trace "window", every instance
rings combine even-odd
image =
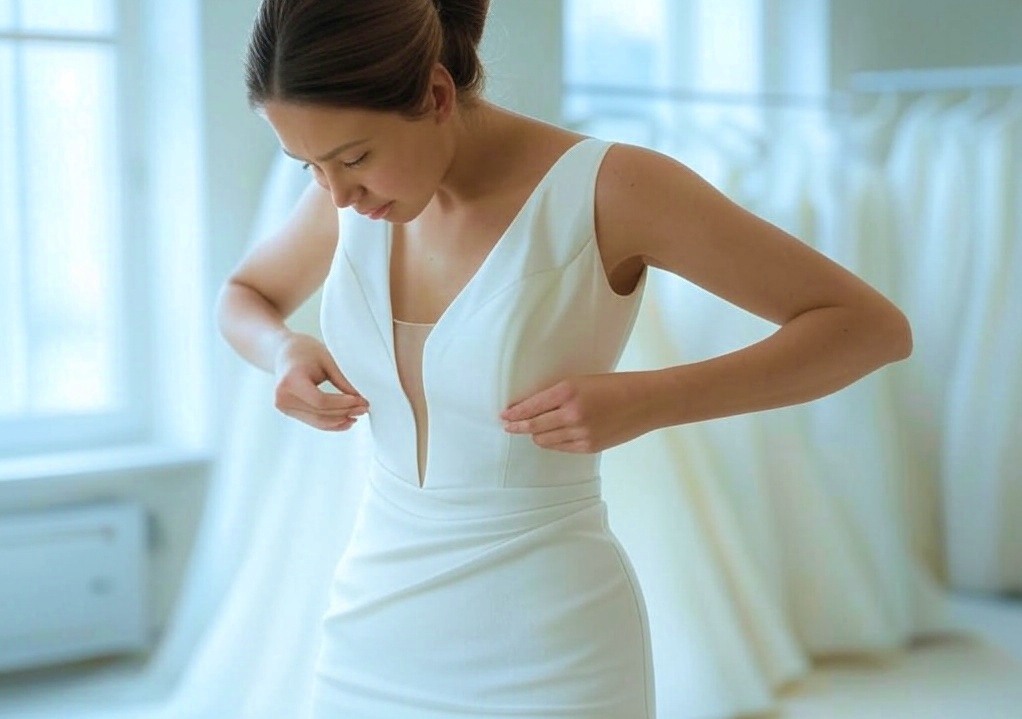
[[[0,0],[0,457],[152,441],[162,422],[153,410],[166,396],[164,380],[153,373],[157,361],[168,362],[163,350],[171,323],[195,321],[194,312],[168,319],[165,308],[182,282],[197,284],[198,257],[165,250],[176,243],[153,196],[169,184],[159,176],[161,163],[180,171],[183,160],[166,163],[162,148],[149,141],[162,115],[150,106],[159,98],[144,74],[158,51],[181,38],[142,39],[146,29],[166,35],[187,3],[178,3],[159,20],[156,0]],[[164,202],[178,206],[173,229],[194,241],[198,234],[194,197],[195,176],[179,172]],[[162,143],[180,158],[193,157],[197,149],[181,145],[188,128],[181,124],[174,137]],[[192,94],[177,93],[175,108],[187,107]],[[178,90],[179,80],[167,80],[168,94]],[[183,114],[179,108],[162,114]]]
[[[676,143],[676,135],[695,122],[712,123],[725,116],[732,122],[755,125],[760,119],[758,109],[748,104],[708,103],[700,105],[684,93],[697,89],[708,96],[759,92],[762,82],[763,0],[635,0],[625,3],[614,0],[565,0],[565,118],[570,124],[602,137],[671,151]]]

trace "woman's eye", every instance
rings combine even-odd
[[[354,169],[363,164],[369,153],[367,151],[357,159],[351,162],[347,162],[343,163],[344,167],[350,169]]]

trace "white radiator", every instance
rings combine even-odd
[[[146,529],[144,508],[134,504],[104,504],[63,508],[28,514],[0,514],[0,672],[143,649],[147,642],[146,591]]]

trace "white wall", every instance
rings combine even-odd
[[[831,79],[836,90],[845,88],[849,74],[853,72],[919,68],[1022,64],[1022,2],[1015,0],[831,0],[830,24],[831,44]]]
[[[206,201],[208,296],[214,298],[224,280],[243,253],[248,241],[264,178],[276,150],[276,139],[265,121],[250,110],[245,99],[243,61],[248,35],[259,0],[202,0],[202,34],[203,128],[207,194]],[[213,337],[215,375],[213,408],[218,414],[212,425],[219,434],[213,442],[218,445],[225,427],[224,416],[232,397],[232,385],[229,380],[238,361],[217,333]]]
[[[491,0],[490,12],[480,52],[487,69],[486,97],[493,102],[518,112],[553,123],[559,122],[561,117],[562,55],[563,50],[562,33],[563,14],[562,3],[556,0]]]

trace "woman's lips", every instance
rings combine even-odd
[[[380,219],[388,213],[394,201],[383,205],[370,212],[363,214],[371,219],[376,220]]]

